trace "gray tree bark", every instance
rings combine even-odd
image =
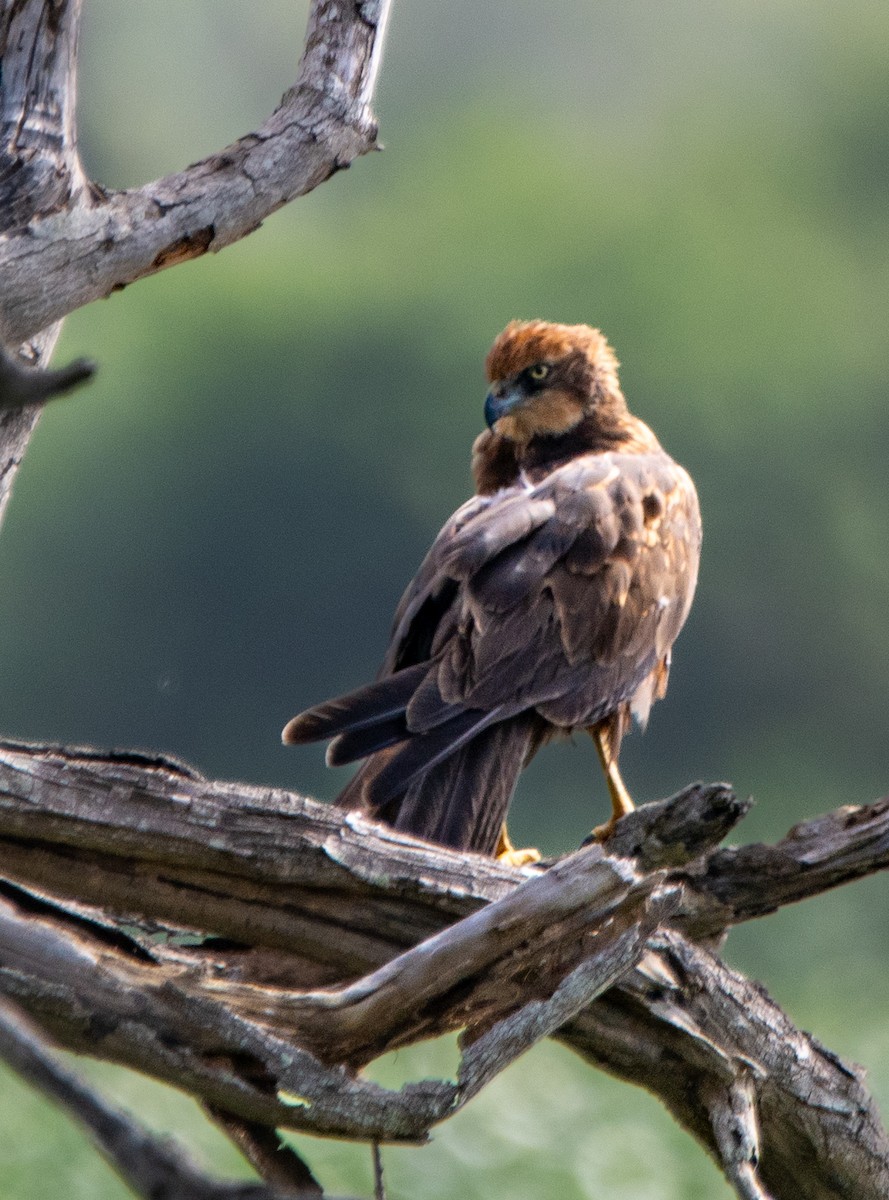
[[[312,4],[304,48],[295,83],[260,128],[185,170],[131,190],[109,191],[86,177],[78,156],[75,120],[77,44],[82,0],[4,0],[0,7],[0,58],[3,68],[0,110],[0,338],[10,346],[21,343],[27,361],[46,361],[58,334],[57,322],[77,307],[119,291],[138,279],[210,251],[217,251],[255,230],[266,216],[294,198],[310,191],[358,157],[376,148],[376,124],[371,105],[382,49],[389,0],[317,0]],[[40,410],[31,406],[0,411],[0,515]]]
[[[285,792],[208,781],[174,762],[7,744],[0,751],[0,856],[8,882],[0,894],[0,992],[21,1005],[63,1045],[155,1074],[243,1123],[378,1141],[422,1141],[432,1125],[465,1104],[485,1082],[541,1037],[555,1035],[595,1065],[653,1092],[717,1160],[740,1196],[876,1199],[889,1193],[889,1144],[860,1073],[797,1029],[759,987],[725,966],[711,949],[728,926],[885,867],[889,858],[889,805],[843,809],[794,829],[782,843],[723,852],[715,847],[747,808],[724,785],[699,786],[624,818],[607,852],[593,845],[542,870],[515,871],[490,860],[436,848]],[[353,1071],[387,1049],[452,1029],[462,1029],[463,1057],[457,1081],[432,1081],[387,1093]]]

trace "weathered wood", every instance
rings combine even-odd
[[[294,1148],[282,1140],[275,1129],[241,1120],[219,1110],[206,1109],[208,1115],[226,1134],[266,1182],[279,1190],[285,1196],[302,1200],[323,1200],[324,1192],[311,1170]]]
[[[264,1028],[238,1014],[244,986],[221,980],[158,949],[154,953],[85,920],[71,923],[64,911],[20,893],[0,901],[0,991],[27,1009],[61,1044],[145,1071],[194,1094],[215,1112],[231,1113],[245,1127],[283,1125],[319,1134],[375,1140],[420,1141],[433,1124],[452,1114],[519,1053],[553,1031],[624,975],[644,952],[646,940],[676,901],[673,893],[643,900],[624,889],[632,903],[612,916],[608,906],[617,904],[613,880],[593,871],[593,892],[600,893],[600,919],[582,939],[568,926],[563,934],[573,952],[560,954],[560,968],[548,967],[549,992],[531,1001],[519,986],[485,1008],[484,1032],[465,1053],[457,1084],[426,1081],[391,1093],[336,1065],[330,1066],[295,1039],[312,1007],[324,1014],[328,996],[307,994],[281,998],[274,1014],[263,1014]],[[460,973],[436,980],[435,962],[453,958],[452,947],[466,948],[465,924],[476,931],[474,916],[438,935],[424,971],[425,945],[401,957],[381,979],[372,975],[358,987],[366,998],[392,995],[392,978],[402,977],[402,991],[413,988],[414,1016],[382,1032],[369,1020],[354,1022],[347,1047],[360,1062],[404,1041],[453,1026],[448,1005],[440,1005],[434,1021],[430,1004],[435,989],[454,1000],[461,1012],[471,1008],[469,995],[454,984],[473,979],[489,961],[505,961],[523,979],[539,971],[537,938],[517,945],[513,930],[518,908],[527,913],[537,904],[556,921],[579,899],[577,869],[542,896],[529,883],[491,907],[483,958],[470,960]]]
[[[20,0],[0,5],[0,56],[3,72],[0,94],[0,256],[9,238],[51,214],[70,209],[86,200],[88,189],[77,152],[75,121],[75,76],[81,0]],[[6,402],[0,408],[0,517],[2,521],[15,475],[39,416],[39,406],[9,407],[15,398],[6,379],[4,390]],[[58,323],[44,321],[21,333],[7,305],[7,287],[13,280],[3,271],[3,286],[0,290],[0,341],[9,346],[26,341],[21,350],[26,360],[35,364],[47,362],[60,330]],[[39,267],[35,262],[33,285],[39,286]],[[37,239],[35,251],[43,244]]]
[[[889,1193],[889,1145],[859,1075],[792,1025],[762,991],[676,931],[653,932],[653,921],[712,931],[752,915],[750,900],[724,903],[736,861],[739,898],[750,888],[744,852],[707,849],[743,811],[721,785],[694,788],[635,816],[604,848],[639,849],[634,863],[591,847],[549,869],[516,871],[477,856],[455,854],[283,792],[212,782],[167,761],[8,744],[0,750],[0,857],[18,883],[53,893],[44,899],[10,891],[16,934],[37,940],[12,964],[9,937],[0,941],[0,990],[16,998],[67,1045],[147,1069],[247,1121],[383,1140],[416,1140],[536,1038],[554,1033],[591,1062],[654,1093],[714,1156],[741,1197],[873,1200]],[[417,1011],[386,1036],[409,1038],[463,1023],[470,1029],[457,1084],[433,1082],[416,1092],[362,1092],[363,1082],[320,1060],[301,1044],[323,1038],[323,1012],[345,1012],[393,984],[402,1015],[409,1012],[412,980]],[[885,865],[883,802],[868,809],[844,810],[798,828],[777,847],[747,847],[753,858],[775,852],[782,865],[773,899],[776,905]],[[530,925],[525,945],[516,942],[517,921],[506,920],[499,956],[462,939],[501,903],[507,915],[521,890],[538,905],[555,893],[554,944]],[[627,889],[590,943],[577,936],[559,880],[575,888],[585,863]],[[449,926],[455,940],[437,965],[455,962],[454,945],[468,952],[467,971],[443,975],[435,994],[436,938],[414,955],[404,949]],[[344,1057],[371,1054],[378,1013],[371,1002],[338,1047]],[[177,945],[177,928],[216,934],[226,924],[246,945],[208,941]],[[72,945],[98,980],[71,985]],[[250,922],[249,912],[270,913],[277,902],[295,929],[289,939],[269,915]],[[639,861],[674,863],[652,876]],[[315,971],[340,984],[319,993]],[[577,957],[552,950],[573,940]],[[360,1053],[349,1040],[357,1030],[366,1043]],[[108,884],[114,898],[100,909],[101,893]],[[108,1018],[90,1025],[88,1011]],[[166,925],[172,941],[156,938]]]
[[[641,870],[653,870],[665,867],[675,867],[697,859],[707,851],[718,845],[728,833],[752,808],[752,799],[740,799],[728,784],[697,784],[690,785],[676,796],[646,804],[632,812],[619,822],[606,844],[609,854],[633,858]]]
[[[259,1125],[290,1127],[321,1135],[399,1141],[423,1141],[429,1126],[448,1112],[456,1095],[454,1085],[411,1085],[400,1092],[387,1091],[339,1066],[327,1067],[308,1052],[231,1013],[219,999],[210,999],[188,986],[194,975],[123,951],[81,929],[77,934],[43,912],[38,914],[9,900],[0,901],[0,993],[26,1010],[52,1037],[65,1047],[135,1068],[181,1088],[210,1106]]]
[[[34,175],[31,187],[19,191],[0,246],[3,321],[7,338],[21,341],[81,306],[164,268],[228,245],[256,229],[267,216],[292,199],[309,192],[359,156],[375,148],[377,129],[371,106],[389,0],[315,0],[311,7],[303,54],[295,83],[279,106],[256,131],[183,171],[127,191],[108,191],[86,183],[78,163],[70,120],[79,2],[55,3],[64,18],[51,30],[43,18],[49,8],[44,0],[27,0],[0,19],[0,40],[16,49],[14,73],[8,78],[4,58],[5,127],[16,132],[6,138],[7,163],[0,160],[0,177],[25,163]],[[46,172],[59,169],[63,180],[49,189]],[[46,100],[36,112],[31,102],[34,91]]]
[[[628,862],[604,859],[597,847],[557,865],[545,875],[526,880],[506,896],[431,937],[356,982],[343,988],[301,992],[224,983],[226,1002],[241,1013],[279,1030],[284,1029],[323,1060],[361,1065],[389,1049],[465,1026],[474,1037],[539,998],[548,1000],[582,963],[595,962],[584,972],[595,995],[601,990],[600,969],[612,978],[624,972],[632,955],[641,956],[646,936],[674,909],[679,895],[675,889],[652,896],[661,880],[657,875],[640,877]]]
[[[75,122],[77,53],[82,0],[18,0],[0,5],[0,57],[3,67],[0,106],[0,246],[38,220],[71,209],[81,201],[88,185],[78,157]],[[52,318],[18,330],[14,321],[0,323],[6,337],[21,341],[50,325]],[[7,280],[5,273],[2,305],[5,317]]]
[[[776,1200],[881,1200],[889,1194],[889,1143],[859,1069],[849,1066],[812,1037],[798,1030],[759,985],[752,984],[708,951],[667,930],[651,939],[652,959],[562,1030],[558,1037],[594,1064],[655,1094],[722,1166],[731,1112],[737,1131],[748,1137],[755,1120],[759,1146],[755,1157],[745,1156],[743,1145],[737,1146],[726,1174],[741,1196],[758,1194],[740,1189],[737,1178],[745,1161],[757,1185]]]
[[[136,1195],[148,1200],[292,1200],[295,1195],[318,1197],[322,1191],[274,1190],[265,1184],[221,1181],[209,1178],[168,1138],[160,1138],[141,1127],[131,1115],[110,1104],[49,1052],[42,1037],[18,1012],[6,1003],[0,1005],[0,1057],[29,1084],[60,1105],[75,1122],[87,1130],[98,1150]],[[48,1179],[45,1193],[55,1195],[57,1188]]]
[[[704,859],[687,877],[690,892],[683,927],[697,937],[710,936],[733,924],[767,915],[785,904],[793,903],[889,867],[889,797],[868,805],[842,807],[792,828],[784,839],[772,846],[759,844],[717,850]]]
[[[318,803],[279,790],[213,782],[164,764],[140,759],[109,759],[90,753],[4,743],[0,748],[0,854],[6,876],[118,912],[134,914],[151,892],[153,918],[292,953],[314,964],[312,979],[330,981],[360,975],[442,927],[442,913],[458,918],[513,889],[517,873],[485,858],[446,851],[389,832],[353,814],[347,817]],[[366,903],[372,894],[380,900],[373,912]]]
[[[75,119],[77,48],[82,0],[18,0],[0,4],[0,263],[0,342],[11,348],[21,343],[27,361],[47,363],[59,331],[59,321],[74,309],[165,268],[228,245],[254,231],[268,215],[292,199],[309,192],[359,156],[376,148],[376,125],[371,106],[390,0],[316,0],[311,4],[305,44],[295,84],[259,129],[188,169],[129,191],[108,191],[87,179],[78,156]],[[0,407],[0,520],[13,482],[39,415],[38,406]]]

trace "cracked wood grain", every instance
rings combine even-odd
[[[76,1123],[86,1129],[101,1154],[136,1195],[147,1200],[291,1200],[295,1195],[322,1196],[319,1187],[312,1193],[307,1186],[298,1192],[292,1188],[279,1191],[262,1184],[224,1181],[208,1177],[168,1138],[158,1137],[144,1128],[128,1113],[109,1103],[48,1050],[45,1039],[22,1015],[7,1004],[0,1002],[0,1058],[27,1082],[63,1108]],[[48,1181],[47,1194],[56,1192],[52,1182]]]
[[[311,7],[304,50],[294,85],[285,94],[278,108],[253,132],[184,170],[133,189],[110,192],[86,181],[77,158],[72,116],[79,2],[64,4],[64,17],[52,29],[44,19],[46,0],[31,0],[0,18],[0,40],[12,53],[12,72],[4,77],[4,140],[0,178],[22,168],[34,175],[30,188],[15,184],[15,206],[7,211],[7,227],[0,242],[0,267],[4,280],[2,307],[6,339],[21,341],[90,301],[101,298],[161,269],[226,246],[252,232],[276,209],[317,186],[358,157],[376,148],[376,123],[370,104],[379,67],[388,2],[356,4],[353,0],[315,0]],[[58,168],[60,181],[47,187],[48,168]]]
[[[745,979],[710,952],[668,929],[649,939],[653,962],[644,963],[557,1035],[593,1064],[658,1096],[674,1117],[711,1153],[740,1197],[770,1197],[774,1200],[875,1200],[889,1195],[889,1143],[860,1068],[849,1066],[810,1035],[798,1030],[761,987]]]
[[[0,991],[24,1007],[64,1045],[140,1069],[192,1092],[216,1113],[230,1113],[243,1127],[283,1125],[313,1133],[370,1140],[422,1141],[431,1125],[454,1113],[516,1055],[550,1033],[625,974],[644,952],[646,939],[672,908],[674,892],[652,898],[658,880],[639,880],[625,863],[606,864],[593,851],[577,856],[562,875],[530,879],[489,908],[457,923],[344,993],[304,993],[280,997],[274,1013],[262,1013],[262,1028],[243,1009],[244,984],[212,977],[196,963],[110,936],[107,928],[19,890],[0,900]],[[504,962],[509,986],[496,982],[497,1002],[482,1005],[484,1032],[472,1039],[457,1083],[426,1081],[391,1092],[363,1080],[348,1068],[400,1044],[454,1027],[451,1009],[456,994],[460,1019],[476,1035],[471,990],[477,977],[490,985],[496,968]],[[551,926],[541,972],[541,938],[533,922]],[[337,1038],[336,1010],[347,1013],[348,1038]],[[316,1024],[314,1037],[305,1017],[313,1012],[329,1025]],[[584,936],[579,936],[577,917],[584,916]]]
[[[655,1093],[721,1165],[739,1196],[871,1200],[889,1193],[889,1146],[860,1075],[795,1027],[763,992],[668,924],[723,929],[734,880],[743,899],[749,867],[740,851],[717,851],[712,845],[744,811],[722,785],[694,787],[630,818],[607,846],[639,851],[631,863],[591,847],[574,859],[612,863],[613,879],[651,878],[651,863],[660,863],[647,909],[616,902],[606,977],[613,984],[588,1003],[602,983],[593,955],[558,959],[559,971],[537,975],[544,987],[522,990],[523,968],[510,975],[508,939],[499,958],[479,958],[475,975],[442,977],[441,1003],[413,1022],[416,1036],[465,1023],[461,1077],[410,1095],[358,1096],[347,1073],[344,1098],[325,1079],[332,1068],[295,1043],[287,1011],[309,1003],[363,994],[382,964],[452,924],[537,883],[539,874],[436,848],[283,792],[213,782],[166,760],[7,744],[0,750],[0,854],[18,883],[43,893],[8,893],[21,921],[49,923],[55,939],[99,941],[103,968],[123,969],[130,990],[164,1004],[148,1020],[148,1031],[91,1042],[50,972],[24,996],[23,975],[3,969],[0,984],[68,1044],[151,1070],[249,1121],[355,1131],[355,1108],[364,1112],[363,1136],[414,1140],[538,1036],[556,1035],[592,1063]],[[775,904],[884,867],[885,803],[799,825],[778,847],[746,847],[752,856],[776,851],[782,864]],[[145,1047],[158,1054],[149,1031],[161,1019],[187,1043],[172,1060],[144,1063]],[[244,905],[271,912],[276,896],[293,921],[292,935],[268,918],[251,923]],[[492,996],[510,994],[509,1011],[485,1008]],[[655,911],[662,888],[670,888],[669,911]],[[283,1073],[279,1064],[296,1050],[299,1067]],[[739,899],[732,917],[748,920],[751,906]],[[225,924],[243,939],[208,937]],[[198,909],[192,899],[212,882]],[[233,1078],[217,1078],[221,1062]],[[129,952],[113,939],[130,938]],[[373,1020],[362,1032],[372,1041]]]
[[[277,108],[257,130],[185,170],[128,190],[108,191],[86,177],[78,156],[75,118],[77,49],[82,0],[18,0],[0,5],[0,276],[0,341],[10,348],[20,345],[28,361],[47,363],[63,318],[78,307],[118,291],[141,278],[236,241],[257,229],[266,217],[291,200],[309,192],[358,157],[376,148],[376,123],[371,107],[390,1],[314,0],[310,10],[304,50],[295,82]],[[16,474],[39,415],[39,406],[12,407],[0,405],[0,521]]]
[[[793,903],[889,867],[889,797],[861,807],[848,805],[811,820],[800,823],[775,845],[757,844],[716,850],[687,875],[690,893],[683,927],[698,937],[710,936],[733,924],[767,915],[785,904]]]

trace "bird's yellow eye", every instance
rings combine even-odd
[[[539,363],[529,368],[528,374],[530,378],[535,381],[539,382],[546,378],[549,373],[550,369],[549,365],[545,363]]]

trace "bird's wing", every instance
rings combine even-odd
[[[532,706],[559,725],[590,723],[629,698],[670,647],[687,613],[696,576],[699,521],[693,486],[686,474],[660,450],[647,454],[589,454],[555,470],[535,487],[506,489],[444,528],[421,569],[423,584],[404,608],[398,632],[408,646],[423,615],[431,615],[435,596],[442,601],[423,637],[434,664],[407,705],[407,728],[426,731],[466,710],[498,711],[500,719]]]
[[[560,727],[593,724],[628,701],[665,660],[691,603],[697,569],[699,521],[694,487],[685,472],[660,450],[645,454],[589,454],[551,472],[536,486],[519,485],[466,503],[442,529],[399,607],[387,660],[377,682],[299,715],[285,728],[286,742],[333,738],[328,751],[330,762],[343,763],[402,742],[406,744],[385,770],[404,785],[406,764],[417,774],[490,726],[530,709]]]
[[[520,488],[510,488],[491,495],[475,496],[459,508],[448,520],[436,538],[416,574],[403,595],[394,615],[389,647],[380,672],[381,677],[428,659],[442,619],[453,606],[466,565],[460,562],[461,551],[468,546],[470,555],[479,561],[500,551],[530,531],[534,520],[545,520],[553,511],[552,501],[547,501],[541,510],[539,503],[528,506],[526,492]]]

